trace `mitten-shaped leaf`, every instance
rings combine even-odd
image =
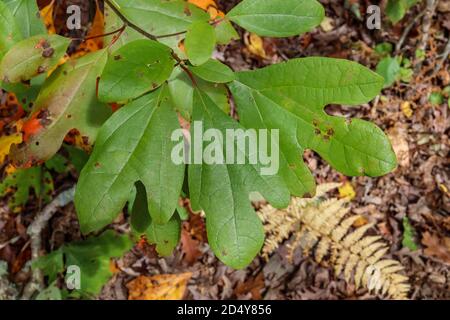
[[[396,158],[388,139],[381,129],[369,122],[358,119],[348,119],[328,115],[323,111],[324,106],[331,103],[353,105],[368,102],[380,92],[384,82],[383,78],[366,68],[356,63],[344,60],[314,57],[294,60],[255,71],[238,73],[238,80],[230,85],[238,106],[238,110],[242,115],[241,121],[247,126],[265,126],[269,128],[279,128],[283,153],[291,153],[294,147],[301,151],[307,148],[315,150],[337,170],[347,175],[354,176],[364,175],[379,176],[388,173],[396,167]]]
[[[227,14],[228,18],[245,29],[262,36],[277,37],[285,37],[297,35],[308,31],[314,27],[320,24],[324,16],[324,10],[320,3],[314,0],[245,0],[240,3]]]
[[[281,178],[276,175],[261,175],[262,164],[258,161],[253,165],[243,147],[234,138],[231,142],[236,155],[240,154],[246,157],[245,164],[226,164],[222,161],[199,164],[190,164],[188,172],[189,189],[192,208],[196,210],[204,210],[206,214],[206,219],[208,238],[209,243],[218,258],[228,265],[235,268],[241,268],[246,266],[260,250],[264,239],[264,234],[262,226],[250,203],[249,193],[253,191],[259,192],[276,207],[285,207],[289,202],[289,192]],[[225,138],[227,129],[243,131],[243,127],[220,110],[206,94],[196,89],[194,96],[194,105],[193,120],[198,122],[191,127],[192,135],[197,136],[198,126],[201,122],[205,133],[209,129],[217,129]],[[218,137],[212,137],[216,156],[220,153],[226,154],[226,144],[230,143],[229,137],[226,142]],[[199,149],[207,151],[209,144],[205,142],[202,149],[202,140],[199,141],[193,138],[191,150]]]
[[[196,21],[189,27],[186,36],[185,43],[186,53],[190,61],[193,65],[198,66],[203,64],[208,61],[211,57],[216,43],[216,36],[214,28],[208,23],[203,21]]]
[[[153,222],[160,224],[167,223],[175,211],[184,176],[184,165],[176,165],[171,159],[171,152],[174,145],[170,138],[173,131],[179,128],[177,116],[171,107],[166,87],[162,87],[148,95],[144,96],[120,109],[105,124],[100,131],[93,153],[81,173],[76,192],[75,201],[81,229],[85,233],[99,229],[112,222],[125,205],[136,181],[141,181],[145,187],[147,194],[148,207]],[[100,190],[93,194],[92,190]]]
[[[144,186],[140,181],[135,184],[136,190],[134,199],[131,208],[131,225],[135,232],[139,234],[145,234],[149,242],[155,244],[158,254],[165,256],[170,255],[178,243],[180,238],[181,226],[181,222],[177,214],[173,215],[171,219],[165,224],[157,224],[152,221],[148,208],[147,194]]]
[[[99,83],[99,99],[104,102],[121,102],[138,97],[158,87],[169,78],[172,72],[175,62],[171,55],[170,48],[155,41],[149,40],[136,40],[122,47],[113,53],[106,65]]]
[[[22,34],[23,38],[28,38],[35,35],[42,34],[46,34],[46,29],[42,19],[41,18],[38,6],[37,5],[37,1],[23,0],[2,0],[8,7],[15,17]]]
[[[0,62],[4,55],[14,44],[22,39],[22,36],[18,25],[15,20],[13,15],[9,8],[8,8],[4,2],[0,1]]]
[[[6,83],[17,83],[26,81],[38,75],[46,72],[58,64],[59,60],[63,57],[70,43],[70,39],[57,35],[38,35],[19,42],[8,51],[1,62],[0,67],[0,80]]]
[[[26,166],[50,159],[59,149],[67,133],[73,129],[77,129],[85,142],[94,143],[99,128],[111,114],[110,108],[98,102],[96,95],[96,80],[102,72],[107,59],[107,51],[101,51],[84,56],[77,60],[65,64],[56,70],[46,81],[36,101],[30,117],[23,126],[24,136],[24,144],[12,148],[12,157],[17,166]]]

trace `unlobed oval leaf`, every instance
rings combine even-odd
[[[197,21],[203,21],[207,22],[209,19],[209,14],[192,4],[184,0],[172,0],[168,1],[162,0],[115,0],[114,3],[122,14],[128,19],[145,30],[156,36],[181,33],[185,32],[192,22]],[[174,49],[180,56],[184,54],[178,47],[179,42],[184,38],[184,34],[179,34],[181,35],[162,38],[159,41]],[[142,37],[139,33],[128,27],[125,31],[123,35],[114,46],[115,47],[134,39]],[[118,30],[123,24],[120,19],[116,19],[117,23],[111,30],[106,26],[108,31]],[[111,14],[112,19],[115,14]]]
[[[37,1],[29,0],[2,0],[8,7],[13,14],[18,24],[22,34],[23,38],[28,38],[37,35],[46,33],[46,28],[41,17],[37,3]]]
[[[186,36],[185,43],[185,50],[190,62],[194,65],[197,66],[201,65],[208,61],[211,57],[216,43],[216,36],[214,28],[208,23],[203,21],[196,21],[189,27]]]
[[[22,39],[22,35],[20,31],[19,27],[15,20],[13,15],[8,7],[4,2],[0,1],[0,62],[3,57],[10,48],[16,43]]]
[[[219,83],[225,83],[233,81],[235,78],[234,72],[226,65],[214,59],[210,59],[205,63],[199,66],[188,67],[194,74],[203,79],[210,82]]]
[[[76,191],[75,202],[82,232],[87,233],[99,229],[112,222],[124,207],[136,182],[141,181],[147,192],[148,209],[154,223],[162,224],[167,223],[174,213],[184,178],[184,165],[176,165],[171,158],[171,151],[175,144],[170,139],[173,131],[179,128],[178,118],[172,108],[168,97],[167,88],[162,87],[148,95],[144,96],[120,109],[107,121],[100,131],[93,153],[81,173]],[[93,194],[92,190],[99,190]]]
[[[244,0],[231,10],[227,15],[229,19],[247,30],[255,33],[261,36],[278,37],[285,37],[297,35],[308,31],[314,27],[320,24],[324,16],[324,10],[320,3],[315,0]]]
[[[6,54],[0,64],[0,80],[6,83],[17,83],[26,81],[38,75],[46,72],[53,67],[58,64],[59,60],[64,56],[71,40],[58,35],[37,35],[19,42],[12,47]]]
[[[143,39],[134,41],[125,45],[113,53],[105,67],[99,83],[99,99],[104,102],[121,102],[138,97],[158,87],[169,78],[172,72],[175,62],[171,55],[171,49],[155,41]]]

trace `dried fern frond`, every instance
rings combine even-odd
[[[365,236],[366,232],[374,225],[370,223],[354,228],[354,223],[362,217],[358,215],[349,215],[348,199],[341,199],[333,198],[325,200],[323,196],[329,191],[337,188],[340,184],[324,184],[317,187],[316,197],[309,199],[293,198],[289,207],[284,210],[275,209],[269,205],[265,205],[258,211],[266,232],[266,241],[262,253],[263,257],[267,258],[285,240],[294,234],[294,241],[289,245],[290,251],[289,256],[292,256],[294,250],[300,247],[307,256],[311,252],[317,263],[328,261],[333,265],[336,276],[343,275],[346,282],[353,281],[358,289],[363,286],[372,292],[396,299],[406,299],[410,288],[407,277],[399,273],[404,268],[397,260],[383,258],[388,251],[388,246],[382,241],[380,236]]]

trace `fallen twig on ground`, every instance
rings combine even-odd
[[[31,239],[31,260],[32,262],[38,259],[40,255],[41,245],[41,235],[42,231],[47,225],[49,221],[59,208],[63,207],[73,201],[75,192],[75,186],[72,186],[71,188],[61,193],[56,197],[37,215],[33,222],[28,228],[27,232]],[[42,275],[40,270],[32,270],[32,276],[30,281],[26,286],[22,295],[22,299],[30,299],[34,293],[42,288]]]

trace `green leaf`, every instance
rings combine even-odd
[[[152,40],[137,40],[125,45],[113,53],[106,65],[99,83],[99,99],[104,102],[120,102],[129,100],[140,96],[158,87],[169,78],[172,72],[175,62],[171,55],[171,50],[164,45]]]
[[[151,217],[148,208],[147,193],[144,185],[139,181],[135,183],[135,190],[133,193],[134,197],[133,202],[131,208],[131,217],[130,222],[133,229],[142,234],[148,229],[151,223]]]
[[[211,82],[218,83],[225,83],[233,81],[235,78],[234,72],[226,65],[214,59],[210,59],[205,63],[201,65],[196,67],[194,66],[189,68],[193,73],[204,80]]]
[[[438,92],[432,92],[429,96],[429,98],[428,99],[431,104],[435,106],[440,105],[444,103],[444,98],[442,94]]]
[[[62,294],[61,290],[57,287],[57,283],[53,281],[48,287],[43,290],[41,290],[35,299],[38,300],[62,300]]]
[[[383,56],[389,55],[393,50],[393,46],[391,43],[387,42],[383,42],[378,44],[375,46],[375,52],[380,55]]]
[[[139,235],[146,234],[148,241],[156,245],[157,252],[162,256],[167,256],[171,254],[178,243],[180,238],[181,226],[180,219],[175,215],[165,224],[160,225],[153,222],[150,214],[148,210],[148,206],[147,195],[145,187],[140,181],[135,184],[135,189],[131,212],[131,225],[134,231]]]
[[[415,241],[415,231],[414,227],[410,224],[408,217],[404,216],[406,217],[403,217],[403,227],[404,229],[402,241],[402,246],[408,248],[412,251],[414,251],[418,249],[418,247]]]
[[[45,162],[45,167],[49,169],[49,170],[53,170],[58,173],[62,173],[66,172],[68,168],[67,165],[67,159],[61,155],[57,153],[50,159]]]
[[[20,166],[50,159],[59,149],[67,133],[73,129],[77,129],[83,138],[90,143],[94,142],[99,128],[110,115],[111,111],[109,107],[98,102],[96,95],[96,82],[104,67],[107,57],[106,51],[99,51],[87,55],[73,62],[65,64],[56,70],[46,81],[36,101],[28,122],[34,128],[25,144],[18,147],[13,147],[11,155],[16,165]]]
[[[110,259],[121,257],[127,251],[131,249],[133,243],[127,235],[117,235],[113,230],[108,230],[97,237],[91,237],[86,240],[65,245],[62,249],[66,258],[66,266],[74,265],[80,267],[80,273],[81,291],[86,294],[98,295],[102,287],[109,279],[112,275],[110,268]]]
[[[264,240],[264,231],[260,220],[255,213],[250,203],[249,194],[253,191],[259,191],[274,207],[284,207],[288,205],[290,199],[289,192],[281,179],[276,175],[261,175],[261,163],[251,164],[247,160],[245,164],[190,164],[188,170],[188,179],[191,204],[194,211],[204,210],[206,215],[206,224],[209,244],[218,258],[228,265],[234,268],[244,268],[260,250]],[[194,106],[193,120],[202,122],[204,131],[211,129],[217,129],[226,137],[226,129],[243,129],[243,127],[220,110],[206,94],[197,89],[194,96]],[[202,147],[196,140],[196,123],[191,127],[192,143],[192,150]],[[223,141],[215,140],[213,141],[225,155],[226,147]],[[241,154],[245,152],[234,140],[235,154]],[[207,143],[203,142],[203,148],[207,147]]]
[[[70,43],[70,40],[58,35],[38,35],[19,42],[12,47],[6,54],[0,64],[0,79],[7,83],[17,83],[26,81],[38,75],[46,72],[55,66],[64,55]]]
[[[0,1],[0,62],[8,50],[16,43],[22,40],[22,35],[19,28],[13,15],[9,9],[4,2]]]
[[[209,21],[209,14],[197,7],[183,0],[173,0],[169,1],[159,0],[115,0],[114,2],[121,13],[128,19],[143,29],[156,36],[172,34],[185,32],[192,22],[197,21]],[[178,47],[178,43],[184,38],[184,34],[177,36],[158,39],[159,41],[174,49],[182,57],[182,52]],[[125,38],[121,41],[126,42],[141,37],[136,32],[127,27]],[[122,26],[123,23],[118,22],[116,29]]]
[[[188,75],[179,68],[176,68],[168,84],[169,89],[173,106],[186,120],[190,120],[192,115],[193,106],[194,88],[191,80]],[[195,77],[195,79],[198,87],[204,92],[213,100],[215,104],[219,106],[225,113],[229,113],[230,107],[228,99],[226,87],[222,84],[214,84]]]
[[[43,22],[40,15],[39,9],[37,5],[37,1],[29,0],[2,0],[8,7],[12,13],[16,20],[18,24],[22,34],[23,38],[28,38],[39,34],[43,34],[48,33]]]
[[[167,223],[162,225],[152,222],[148,228],[145,233],[149,242],[156,244],[156,249],[159,255],[164,256],[171,255],[174,249],[177,245],[180,239],[181,225],[180,218],[175,214]]]
[[[245,0],[241,2],[226,15],[229,19],[245,29],[261,36],[276,37],[287,37],[301,34],[310,30],[321,23],[324,17],[324,9],[319,2],[312,0]]]
[[[386,57],[381,60],[378,64],[376,70],[376,72],[384,78],[384,87],[386,88],[392,86],[397,79],[399,78],[400,74],[400,65],[398,59],[394,57],[394,58],[390,57]]]
[[[68,153],[69,159],[72,164],[75,168],[78,173],[80,173],[84,166],[87,162],[89,157],[87,153],[79,148],[68,145],[64,145],[64,149],[66,149]]]
[[[405,0],[388,0],[386,7],[386,14],[390,21],[394,24],[398,22],[403,18],[406,13],[407,7],[407,1]]]
[[[213,27],[209,23],[202,21],[195,22],[188,28],[185,41],[185,48],[187,56],[192,64],[196,66],[202,65],[210,59],[214,50],[216,43],[216,35]]]
[[[377,176],[388,173],[396,167],[396,158],[387,136],[374,124],[358,119],[349,119],[327,115],[323,109],[327,104],[338,104],[355,105],[368,102],[378,94],[383,84],[383,78],[359,64],[345,60],[314,57],[294,60],[255,71],[237,73],[238,80],[229,86],[236,101],[238,113],[243,113],[244,119],[240,119],[247,126],[266,127],[280,130],[280,148],[283,154],[293,153],[289,148],[297,148],[300,152],[305,149],[312,149],[317,152],[337,170],[349,176],[358,176],[362,175]],[[249,114],[247,121],[245,112]],[[288,162],[294,161],[286,157]],[[298,164],[293,164],[296,170]]]
[[[39,257],[36,261],[33,262],[32,267],[34,269],[39,269],[44,275],[48,277],[49,284],[53,282],[57,279],[58,274],[64,272],[63,249],[52,251],[52,252],[44,256]]]
[[[141,181],[146,189],[150,215],[155,222],[162,224],[167,223],[175,211],[184,177],[184,165],[175,165],[171,159],[171,151],[175,145],[170,139],[173,131],[179,128],[178,118],[170,103],[167,88],[163,87],[123,107],[112,116],[101,129],[93,152],[88,162],[81,173],[76,192],[75,202],[82,232],[87,233],[99,229],[112,222],[122,209],[127,201],[135,182]],[[98,189],[96,193],[91,192]]]
[[[238,33],[231,23],[228,19],[224,19],[216,24],[215,25],[215,30],[217,42],[218,44],[225,45],[229,43],[230,41],[239,39],[240,37]]]
[[[33,167],[28,169],[19,169],[6,177],[0,184],[0,196],[6,196],[12,187],[15,191],[8,202],[8,206],[13,209],[18,207],[27,203],[32,188],[36,196],[42,199],[44,203],[49,202],[54,188],[52,178],[49,172],[40,167]]]

